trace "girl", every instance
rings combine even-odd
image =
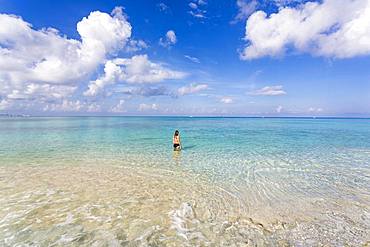
[[[181,144],[179,132],[180,131],[176,130],[173,137],[173,143],[174,151],[178,151],[181,150]]]

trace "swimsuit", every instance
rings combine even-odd
[[[179,141],[179,137],[177,135],[175,138],[174,136],[173,143],[174,141],[173,145],[174,149],[178,149],[176,148],[180,147]]]

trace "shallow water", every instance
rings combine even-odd
[[[370,242],[370,119],[291,119],[140,117],[71,117],[58,118],[0,119],[0,246],[29,245],[80,246],[123,245],[144,246],[149,244],[162,246],[197,245],[348,245],[360,246]],[[180,152],[172,152],[171,139],[174,129],[180,129],[184,149]]]

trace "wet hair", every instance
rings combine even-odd
[[[179,131],[177,129],[174,134],[174,136],[178,136],[179,135]]]

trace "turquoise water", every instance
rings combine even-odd
[[[369,241],[370,217],[370,119],[242,118],[141,117],[64,117],[0,119],[0,180],[7,189],[3,189],[0,209],[6,220],[0,221],[0,236],[7,240],[2,244],[29,243],[37,239],[33,233],[42,228],[29,230],[30,234],[18,238],[15,234],[16,218],[6,218],[18,204],[12,201],[16,195],[22,196],[26,193],[43,193],[54,186],[57,191],[63,191],[62,185],[55,185],[47,174],[59,169],[59,174],[81,166],[72,176],[86,176],[82,171],[86,168],[93,176],[103,168],[109,168],[112,173],[123,168],[136,172],[146,171],[151,178],[157,173],[167,182],[166,187],[177,186],[177,195],[167,194],[178,199],[179,205],[171,210],[172,202],[163,206],[163,216],[174,233],[173,239],[158,243],[163,245],[186,241],[190,244],[221,243],[227,239],[239,242],[247,236],[236,237],[231,233],[223,239],[203,233],[206,224],[192,227],[205,238],[191,238],[187,235],[190,231],[176,228],[168,214],[179,211],[183,221],[182,228],[191,225],[188,216],[182,212],[204,210],[208,203],[196,204],[208,189],[214,191],[217,196],[208,198],[234,204],[216,191],[237,199],[239,209],[234,215],[247,218],[264,226],[267,230],[259,235],[255,233],[249,235],[253,244],[263,241],[268,244],[285,242],[293,245],[328,244],[341,245],[345,244],[360,245]],[[172,136],[175,129],[179,129],[183,147],[181,152],[172,152]],[[199,185],[192,195],[185,199],[181,195],[182,183],[184,194],[191,185]],[[27,178],[27,174],[37,173],[48,171],[39,176],[45,179],[45,183]],[[166,223],[161,224],[153,221],[151,226],[163,228],[157,232],[166,237]],[[50,244],[63,233],[58,233],[39,242]],[[71,238],[71,242],[91,244],[97,238],[89,235],[90,243]],[[125,227],[113,225],[108,231],[126,231]],[[36,201],[29,200],[22,210],[28,212],[26,208],[32,206]],[[140,184],[125,199],[141,191]],[[70,193],[76,195],[83,189],[82,185]],[[135,241],[127,235],[124,240],[117,238],[116,241]],[[54,225],[49,222],[43,226],[51,229]],[[65,212],[61,217],[64,221],[69,214]],[[84,219],[80,218],[77,224],[84,225]],[[218,222],[217,212],[211,220]],[[32,184],[38,184],[37,191],[32,189]],[[32,221],[27,223],[30,228],[35,227]],[[218,206],[211,210],[224,210]],[[105,241],[107,237],[101,237],[99,241]],[[37,219],[37,212],[31,216]],[[181,178],[186,178],[186,182],[181,182]],[[10,188],[10,183],[18,188]],[[9,180],[10,175],[15,179]]]

